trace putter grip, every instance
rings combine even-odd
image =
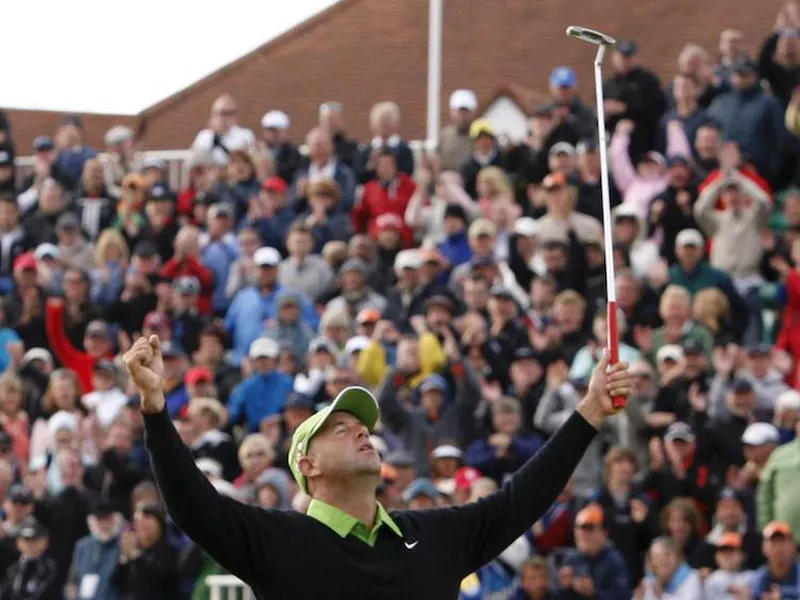
[[[608,340],[609,360],[609,364],[613,365],[619,362],[619,348],[618,315],[615,301],[609,301],[607,309],[608,310],[607,319]],[[618,410],[624,408],[626,404],[626,398],[622,396],[612,397],[612,406]]]

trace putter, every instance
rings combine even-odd
[[[607,48],[612,47],[617,43],[615,39],[598,31],[578,26],[569,26],[566,31],[566,35],[598,47],[594,63],[594,71],[598,134],[598,142],[601,165],[601,188],[607,297],[607,342],[609,354],[609,364],[616,364],[619,360],[619,338],[615,280],[609,182],[607,162],[607,147],[604,106],[602,64]],[[619,409],[625,407],[625,398],[615,396],[612,400],[614,408]]]

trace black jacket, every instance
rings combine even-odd
[[[289,142],[283,142],[276,147],[270,150],[274,160],[277,173],[287,184],[291,184],[294,179],[295,174],[301,163],[302,157],[296,145]]]
[[[9,277],[13,276],[13,264],[15,259],[20,255],[28,251],[34,246],[34,242],[27,228],[19,227],[16,232],[10,234],[13,240],[8,248],[8,252],[5,252],[2,244],[0,244],[0,276]]]
[[[112,584],[120,593],[123,597],[132,600],[173,600],[181,598],[178,571],[179,552],[163,537],[158,543],[146,550],[135,560],[124,563],[120,563],[112,576]]]
[[[87,470],[85,478],[88,487],[106,498],[114,506],[115,510],[127,518],[131,517],[131,494],[135,486],[148,477],[151,473],[134,457],[128,453],[123,453],[110,449],[103,453],[100,462]]]
[[[396,157],[398,171],[406,174],[412,176],[414,172],[415,161],[413,153],[409,145],[402,139],[396,146],[391,148]],[[366,168],[373,149],[372,143],[362,145],[359,151],[359,161],[357,175],[357,182],[361,184],[365,184],[376,178],[375,170]]]
[[[46,555],[35,559],[20,559],[6,572],[0,587],[0,597],[4,600],[61,600],[63,596],[61,585],[57,577],[57,570],[55,561]]]
[[[334,151],[336,158],[357,173],[360,169],[360,158],[358,142],[354,140],[347,138],[344,132],[338,132],[333,135]]]
[[[659,80],[655,74],[641,67],[637,67],[626,74],[615,74],[604,83],[604,96],[606,100],[617,100],[626,104],[627,108],[626,112],[620,115],[608,117],[606,123],[609,131],[613,132],[617,122],[623,119],[631,119],[637,126],[632,134],[629,151],[632,161],[636,164],[643,153],[654,148],[659,119],[666,109],[666,100]]]
[[[230,435],[219,430],[211,430],[202,435],[192,446],[192,454],[196,459],[205,458],[210,458],[218,462],[222,467],[222,474],[223,478],[229,481],[233,481],[241,472],[241,468],[238,460],[238,448]]]
[[[652,200],[650,206],[651,215],[648,216],[648,236],[652,235],[659,227],[663,233],[663,242],[661,246],[661,255],[671,264],[676,261],[675,248],[675,240],[679,232],[688,228],[697,228],[692,208],[697,198],[697,188],[693,185],[686,188],[680,189],[671,186]],[[678,203],[677,198],[679,191],[687,191],[691,198],[691,202],[687,208],[683,208]],[[658,220],[652,217],[652,205],[659,200],[663,201],[664,208]]]
[[[497,150],[487,165],[482,164],[476,160],[473,155],[462,169],[462,176],[464,183],[464,189],[473,199],[477,197],[476,183],[479,172],[484,168],[488,166],[495,166],[506,169],[506,155]]]

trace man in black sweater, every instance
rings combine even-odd
[[[330,406],[307,419],[294,432],[288,463],[300,487],[313,497],[306,514],[247,506],[219,495],[198,469],[167,415],[162,385],[163,363],[158,337],[139,338],[125,357],[126,366],[141,395],[149,454],[162,496],[175,523],[224,568],[250,585],[258,598],[305,599],[331,598],[366,599],[429,599],[456,598],[461,580],[494,558],[540,518],[561,491],[606,417],[615,413],[610,396],[629,396],[632,388],[627,366],[622,362],[610,368],[604,357],[594,372],[587,394],[560,431],[497,492],[479,502],[455,508],[389,513],[376,501],[376,489],[380,481],[381,461],[368,436],[380,415],[373,395],[363,388],[351,387],[341,392]],[[316,575],[308,578],[310,564]]]

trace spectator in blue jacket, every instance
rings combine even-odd
[[[59,149],[57,160],[58,165],[69,174],[73,181],[80,181],[84,165],[88,160],[97,156],[97,151],[92,148],[83,146],[84,125],[81,118],[76,115],[70,115],[65,118],[56,135],[56,145]]]
[[[567,551],[558,573],[559,589],[554,597],[558,600],[582,600],[586,598],[594,598],[598,600],[630,600],[632,591],[626,564],[621,554],[608,542],[605,528],[603,511],[598,505],[590,504],[578,513],[575,522],[575,532],[576,548]]]
[[[111,580],[120,559],[120,544],[119,539],[124,521],[119,513],[115,512],[112,505],[108,501],[99,500],[91,507],[87,521],[90,534],[76,542],[70,574],[69,586],[78,592],[76,598],[101,598],[105,600],[117,600],[121,597],[116,588],[112,585]]]
[[[286,288],[278,282],[278,266],[281,261],[281,256],[278,251],[270,247],[264,247],[256,251],[253,256],[253,261],[258,269],[257,285],[246,287],[237,292],[225,317],[225,324],[233,340],[234,360],[237,365],[247,353],[252,342],[259,337],[267,320],[275,318],[277,314],[277,294]],[[315,330],[319,323],[319,317],[313,305],[305,296],[301,295],[300,304],[303,321]]]
[[[234,424],[244,422],[248,431],[253,432],[258,431],[261,421],[265,418],[280,413],[289,394],[293,388],[292,378],[275,370],[280,351],[278,343],[272,339],[263,337],[255,340],[250,346],[249,355],[252,374],[233,391],[228,407],[229,411],[229,423]]]
[[[257,231],[264,246],[276,248],[281,252],[285,252],[284,245],[285,234],[295,217],[294,211],[289,207],[288,186],[284,180],[279,177],[270,177],[263,181],[260,193],[250,197],[246,215],[239,223],[239,232],[246,228],[251,228]]]
[[[749,156],[752,162],[763,176],[769,180],[775,176],[783,158],[781,150],[787,134],[784,123],[783,111],[780,104],[773,95],[769,94],[761,87],[757,65],[745,58],[734,65],[732,78],[733,90],[717,98],[709,108],[710,115],[721,124],[724,139],[738,143],[743,153]]]
[[[228,274],[233,264],[240,256],[237,240],[233,232],[235,213],[234,207],[226,203],[218,203],[210,207],[207,214],[207,225],[209,238],[202,251],[202,261],[212,272],[214,276],[214,286],[211,300],[213,312],[222,315],[228,307],[229,300],[225,294]]]
[[[448,261],[449,269],[468,262],[472,259],[472,253],[467,234],[467,214],[462,206],[455,204],[449,204],[445,209],[443,226],[445,237],[439,246],[439,252]]]
[[[503,397],[492,404],[492,422],[495,432],[483,440],[477,440],[468,447],[465,457],[465,463],[476,468],[486,476],[495,480],[498,484],[502,484],[505,478],[513,473],[538,451],[542,444],[542,438],[535,434],[527,435],[522,432],[522,409],[518,400],[510,397]]]

